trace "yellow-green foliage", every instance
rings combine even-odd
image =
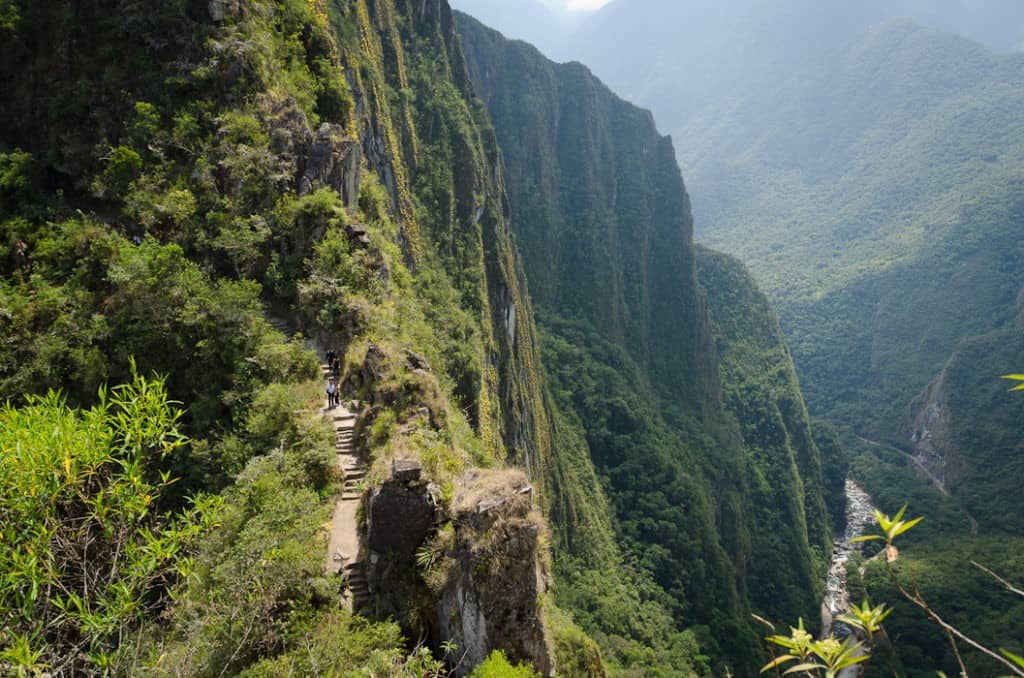
[[[529,666],[521,663],[513,666],[501,651],[493,651],[483,663],[476,667],[470,675],[470,678],[539,678],[540,675]],[[568,676],[581,675],[600,675],[592,673],[578,673],[563,672]]]
[[[136,376],[131,384],[100,392],[98,405],[86,411],[68,408],[57,393],[30,398],[24,408],[0,408],[0,572],[0,662],[17,672],[34,673],[46,668],[68,673],[99,671],[118,665],[121,637],[167,603],[176,579],[193,575],[192,543],[210,526],[219,499],[199,498],[180,514],[160,514],[167,488],[176,480],[159,469],[164,458],[186,441],[177,429],[181,412],[169,403],[163,381]]]
[[[602,676],[606,674],[601,652],[597,644],[578,627],[567,614],[559,609],[551,601],[545,601],[544,610],[544,618],[547,624],[549,633],[554,645],[555,662],[560,674],[567,676]]]

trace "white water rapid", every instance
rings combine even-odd
[[[874,507],[868,494],[851,480],[846,480],[845,491],[847,499],[846,524],[845,534],[835,542],[827,578],[825,594],[822,606],[822,622],[823,636],[827,636],[831,630],[833,620],[835,616],[849,611],[850,607],[849,593],[847,587],[847,576],[846,565],[856,545],[851,543],[853,539],[862,535],[867,527],[873,522]]]

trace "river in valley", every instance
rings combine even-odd
[[[852,552],[858,547],[851,543],[853,539],[860,536],[872,526],[874,506],[869,495],[853,481],[848,479],[845,486],[845,492],[847,500],[846,521],[846,529],[841,538],[836,541],[827,577],[825,594],[822,606],[822,632],[825,637],[832,631],[832,622],[835,616],[850,611],[850,602],[847,581],[846,565]]]

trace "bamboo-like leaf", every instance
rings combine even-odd
[[[871,659],[871,654],[863,654],[853,657],[845,657],[838,662],[838,668],[843,668],[867,661]]]
[[[1019,656],[1005,649],[1000,648],[1000,651],[1005,657],[1018,666],[1024,670],[1024,657]]]
[[[1013,381],[1024,382],[1024,374],[1010,374],[1008,375],[1004,375],[1000,378]],[[1024,383],[1017,385],[1009,390],[1012,392],[1024,391]]]
[[[851,540],[851,543],[857,543],[870,541],[875,540],[884,540],[884,537],[880,535],[862,535]]]

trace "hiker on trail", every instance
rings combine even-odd
[[[337,356],[336,352],[332,349],[326,353],[326,359],[328,366],[333,366],[334,361],[336,360]]]
[[[331,372],[332,376],[335,380],[339,378],[341,365],[340,364],[340,360],[336,355],[330,364]]]
[[[328,409],[332,409],[337,406],[339,398],[338,390],[335,382],[331,380],[328,385],[326,391],[328,398]]]

